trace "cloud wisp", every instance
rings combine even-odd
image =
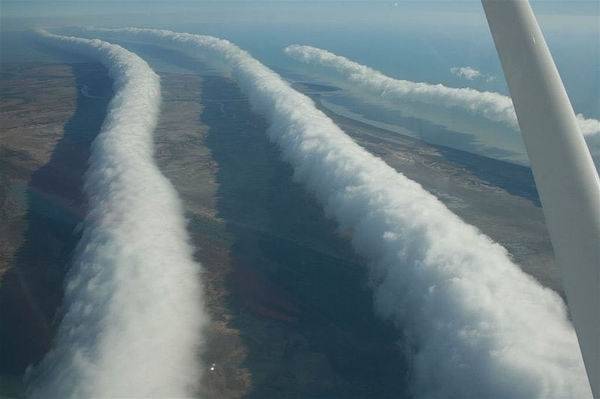
[[[473,80],[482,76],[481,72],[478,70],[474,68],[467,66],[465,67],[452,67],[450,70],[452,74],[458,77],[464,78],[468,80]]]
[[[482,80],[486,82],[491,82],[495,80],[495,76],[485,74],[475,68],[468,66],[464,66],[460,67],[454,67],[450,68],[450,72],[457,77],[465,79],[470,81],[477,80]]]
[[[358,145],[316,107],[312,100],[291,88],[283,79],[244,51],[228,41],[211,37],[160,30],[128,28],[102,32],[131,40],[146,41],[173,48],[223,64],[248,97],[254,109],[270,121],[268,135],[281,149],[283,158],[293,166],[295,178],[316,196],[330,217],[334,218],[342,230],[351,232],[354,249],[367,259],[377,315],[395,324],[403,333],[402,351],[412,355],[412,388],[417,398],[590,398],[591,394],[574,330],[568,320],[564,303],[556,293],[543,287],[513,263],[505,249],[456,216],[435,197]]]
[[[200,282],[200,265],[194,262],[186,231],[183,210],[176,192],[169,182],[160,172],[153,158],[153,133],[159,113],[161,95],[159,78],[141,58],[119,46],[102,41],[55,35],[44,31],[39,31],[40,38],[47,44],[84,55],[102,63],[107,69],[113,81],[114,95],[100,133],[93,143],[84,189],[89,201],[89,211],[83,223],[83,232],[66,283],[63,307],[65,311],[52,349],[41,362],[30,371],[29,397],[51,399],[98,397],[188,397],[193,394],[201,377],[199,354],[202,343],[202,329],[207,321]]]
[[[324,68],[335,73],[336,77],[348,87],[392,102],[406,100],[419,102],[451,108],[459,108],[486,118],[492,121],[501,123],[513,129],[518,130],[518,124],[512,101],[509,97],[493,92],[483,92],[469,88],[452,88],[439,84],[433,84],[395,79],[387,76],[376,70],[325,50],[309,46],[299,45],[290,45],[283,51],[289,56],[306,64]],[[586,119],[582,114],[577,114],[579,125],[584,136],[600,135],[600,121],[595,119]],[[454,73],[471,80],[479,76],[478,71],[467,68],[454,68]]]

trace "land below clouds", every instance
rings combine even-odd
[[[200,67],[196,73],[161,73],[163,104],[156,136],[156,158],[163,173],[174,183],[184,203],[197,259],[204,265],[203,277],[212,321],[204,361],[211,366],[204,383],[209,397],[232,398],[308,397],[312,396],[359,397],[403,397],[410,374],[409,363],[398,348],[399,332],[375,318],[363,261],[354,254],[347,236],[325,217],[315,200],[293,181],[291,168],[280,160],[278,149],[267,141],[265,120],[254,114],[235,83]],[[2,99],[3,124],[2,128],[1,213],[12,227],[1,230],[3,346],[26,337],[39,347],[34,354],[17,345],[10,364],[3,364],[3,381],[16,380],[28,362],[38,360],[48,346],[60,314],[61,285],[78,232],[77,225],[86,207],[81,194],[81,178],[90,141],[104,116],[110,83],[102,68],[92,64],[55,65],[37,64],[3,66]],[[560,292],[560,283],[529,169],[423,142],[337,115],[322,107],[358,143],[437,196],[454,212],[506,247],[521,266],[543,284]],[[7,314],[5,305],[12,306],[23,296],[30,302],[19,328],[4,328],[14,315]],[[295,87],[310,94],[319,104],[319,94],[333,88],[298,83]],[[51,178],[68,183],[64,186],[47,185]],[[5,394],[21,390],[5,383]],[[42,236],[34,231],[44,225]],[[77,167],[78,173],[64,172]]]

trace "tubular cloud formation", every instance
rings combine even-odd
[[[295,177],[311,191],[341,228],[352,232],[352,241],[356,251],[367,259],[377,313],[397,326],[404,334],[403,349],[411,353],[414,395],[423,398],[592,398],[574,330],[568,320],[564,303],[556,293],[543,287],[513,263],[505,249],[460,219],[431,194],[359,146],[314,105],[312,100],[294,90],[279,76],[244,51],[228,41],[211,37],[160,30],[128,28],[102,31],[106,34],[173,47],[227,66],[255,109],[270,121],[269,138],[280,146],[284,159],[294,167]]]
[[[62,36],[39,31],[40,37],[49,44],[93,58],[105,66],[114,82],[114,95],[100,133],[93,143],[84,189],[89,200],[89,212],[83,223],[84,229],[66,285],[64,303],[65,312],[52,350],[30,373],[29,398],[140,397],[187,397],[193,394],[201,375],[198,359],[202,339],[201,330],[207,319],[199,280],[200,266],[194,262],[186,231],[182,208],[174,188],[160,172],[153,159],[153,134],[160,107],[160,79],[143,60],[119,46],[101,41]]]
[[[493,92],[482,92],[469,88],[452,88],[439,84],[432,84],[393,79],[378,71],[325,50],[309,46],[297,45],[291,45],[284,49],[285,53],[291,57],[304,63],[324,67],[332,70],[350,85],[355,88],[389,100],[402,99],[408,99],[434,105],[442,105],[450,108],[454,107],[461,108],[482,116],[493,121],[502,123],[514,129],[518,129],[518,124],[512,101],[509,97]],[[587,119],[581,114],[577,114],[580,128],[585,137],[600,133],[600,121],[593,119]]]

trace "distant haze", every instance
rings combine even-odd
[[[134,26],[159,28],[213,35],[231,40],[246,48],[278,72],[288,68],[290,62],[281,53],[282,48],[296,42],[323,48],[374,68],[393,78],[415,81],[436,82],[455,87],[465,81],[448,73],[451,67],[468,65],[484,74],[499,77],[490,83],[484,80],[469,82],[469,86],[479,90],[489,90],[507,94],[507,89],[481,6],[478,1],[456,2],[451,1],[431,2],[384,1],[380,2],[259,2],[137,1],[117,2],[85,1],[52,2],[48,1],[3,1],[0,25],[3,32],[35,28],[57,28],[67,26],[90,26],[111,27]],[[596,1],[541,1],[533,4],[576,110],[588,117],[600,119],[600,76],[597,72],[600,68],[600,4]],[[11,60],[11,51],[8,35],[2,44],[2,61]],[[19,57],[28,56],[19,50]]]

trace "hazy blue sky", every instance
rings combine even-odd
[[[280,53],[283,47],[294,43],[315,45],[348,57],[399,78],[458,86],[468,85],[479,89],[506,92],[499,63],[479,1],[384,1],[356,2],[322,1],[318,2],[248,1],[227,2],[135,0],[121,1],[35,1],[2,1],[2,57],[5,62],[17,52],[19,57],[27,56],[22,46],[10,43],[12,36],[5,31],[43,27],[53,29],[69,26],[99,26],[114,27],[135,26],[161,28],[214,35],[232,40],[274,68],[284,68],[289,61]],[[558,1],[546,0],[532,3],[576,109],[590,116],[600,117],[600,100],[598,94],[600,83],[600,1]],[[497,79],[466,82],[449,73],[454,66],[471,66]]]

